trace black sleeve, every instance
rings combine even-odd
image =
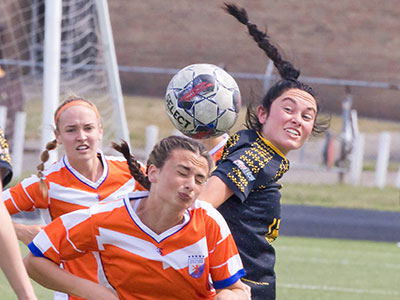
[[[232,153],[226,158],[220,162],[217,168],[213,171],[212,175],[220,178],[232,191],[242,202],[245,200],[252,189],[256,180],[256,177],[258,174],[253,173],[247,162],[241,159],[240,158],[243,151],[236,151]]]
[[[280,157],[270,146],[259,137],[257,133],[249,130],[243,130],[232,136],[224,149],[222,157],[212,175],[219,177],[243,203],[253,190],[265,189],[269,185],[278,180],[288,169],[288,161],[284,158]]]
[[[12,167],[11,162],[8,145],[4,135],[4,133],[0,127],[0,167],[3,187],[7,185],[11,180],[12,176]]]

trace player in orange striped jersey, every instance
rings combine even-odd
[[[48,144],[41,157],[42,162],[38,176],[34,175],[24,180],[17,185],[3,192],[3,198],[10,214],[37,209],[41,209],[46,223],[66,213],[80,209],[87,208],[100,201],[113,200],[138,188],[138,184],[132,177],[126,164],[126,160],[120,157],[105,156],[97,147],[102,137],[102,127],[99,113],[95,106],[85,99],[74,97],[66,100],[60,105],[55,114],[55,130],[56,140]],[[91,253],[87,256],[76,261],[63,264],[64,268],[78,275],[91,280],[97,280],[97,263],[95,258]],[[19,239],[28,244],[43,226],[32,225],[14,224]],[[43,164],[48,158],[48,151],[54,149],[58,144],[62,144],[66,153],[61,160],[50,166],[47,170],[43,170]],[[56,295],[55,299],[62,299]]]
[[[97,204],[86,210],[81,210],[62,216],[54,221],[36,236],[29,246],[32,252],[25,259],[26,266],[31,277],[47,287],[56,289],[90,299],[117,299],[113,291],[122,299],[251,299],[240,279],[245,273],[234,242],[226,223],[220,214],[208,203],[196,200],[213,164],[207,150],[198,142],[181,136],[172,136],[162,140],[153,150],[147,163],[147,177],[138,167],[126,144],[115,146],[127,159],[134,176],[150,192],[140,192],[132,193],[119,200]],[[98,251],[102,267],[101,285],[78,278],[61,269],[57,265],[60,261],[73,259],[88,251]]]
[[[213,138],[198,140],[204,144],[213,159],[215,165],[220,158],[221,158],[224,147],[227,142],[230,136],[226,133],[222,135],[215,138],[214,136]]]

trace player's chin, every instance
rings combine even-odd
[[[287,154],[289,152],[293,150],[297,150],[303,146],[304,142],[299,139],[295,140],[293,140],[289,141],[283,145],[281,145],[280,149],[282,152]]]

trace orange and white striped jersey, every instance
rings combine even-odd
[[[50,259],[56,263],[66,260],[76,259],[88,251],[96,251],[102,267],[99,271],[99,282],[104,285],[113,288],[121,299],[213,299],[216,294],[215,290],[227,287],[233,284],[245,274],[237,249],[227,224],[219,212],[208,203],[197,200],[185,213],[184,222],[171,228],[160,234],[156,234],[140,220],[135,211],[143,197],[147,197],[148,192],[131,193],[120,200],[97,204],[86,210],[80,210],[60,217],[47,226],[34,239],[28,246],[35,256],[42,256]]]
[[[126,160],[122,157],[106,156],[101,153],[97,153],[103,165],[103,175],[95,182],[90,181],[73,168],[65,155],[61,160],[53,164],[48,170],[44,171],[45,181],[48,187],[48,197],[44,198],[40,190],[40,179],[35,175],[25,179],[14,187],[4,191],[2,194],[5,204],[10,214],[15,214],[22,211],[31,211],[36,208],[41,209],[46,209],[49,215],[44,215],[45,222],[48,223],[52,220],[64,214],[78,209],[87,208],[100,201],[116,200],[121,196],[138,189],[140,186],[130,174]]]
[[[209,151],[209,153],[213,159],[215,165],[220,158],[221,158],[224,147],[227,142],[229,138],[229,135],[225,133],[225,134],[222,135],[223,139],[220,143],[217,144],[214,148]]]
[[[95,183],[89,180],[82,175],[70,165],[67,156],[63,156],[61,160],[51,165],[48,170],[44,171],[45,181],[48,187],[48,197],[44,198],[40,190],[40,179],[35,175],[25,179],[15,186],[3,192],[2,195],[6,206],[11,215],[23,211],[31,211],[35,209],[40,209],[44,220],[47,224],[56,218],[64,214],[80,209],[87,208],[101,201],[115,200],[126,194],[135,190],[145,190],[134,179],[131,175],[126,160],[122,157],[106,156],[99,151],[98,155],[103,165],[104,169],[102,176]],[[90,253],[80,259],[63,264],[63,267],[78,276],[89,279],[93,281],[97,281],[97,263],[94,255]],[[67,299],[56,295],[55,299]]]

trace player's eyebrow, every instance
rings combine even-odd
[[[184,169],[185,171],[190,172],[192,171],[192,168],[189,167],[182,164],[178,164],[177,167],[180,168]],[[195,174],[195,177],[199,179],[203,180],[207,178],[208,177],[202,174]]]
[[[284,98],[283,97],[282,102],[289,101],[296,105],[297,105],[297,101],[291,97],[289,96]],[[305,109],[311,111],[313,111],[315,114],[316,112],[316,108],[315,110],[314,106],[309,106]]]

